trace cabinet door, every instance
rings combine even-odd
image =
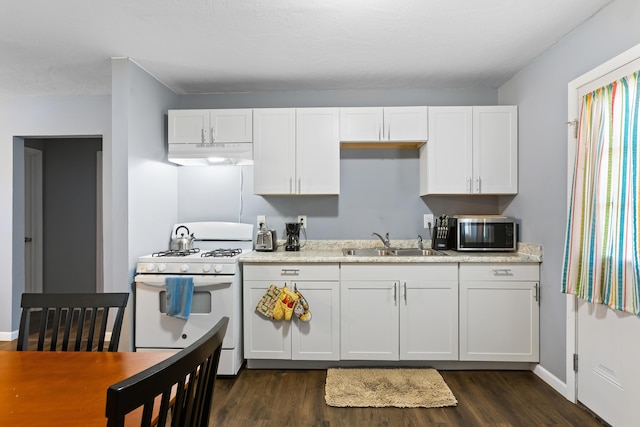
[[[209,141],[208,134],[210,126],[210,121],[209,110],[203,109],[193,109],[189,110],[168,110],[168,144],[201,144]]]
[[[243,285],[244,355],[245,359],[283,359],[287,360],[291,359],[291,338],[290,334],[291,322],[287,321],[275,321],[267,318],[257,313],[255,309],[258,303],[271,284],[271,281],[245,281]]]
[[[340,108],[340,140],[351,142],[363,142],[382,141],[383,127],[383,108],[379,107],[363,107],[361,108]]]
[[[293,194],[295,182],[295,109],[274,109],[253,109],[254,119],[254,193],[261,195]]]
[[[296,194],[340,194],[340,152],[339,129],[339,110],[335,108],[307,108],[296,110]]]
[[[210,110],[210,118],[211,122],[210,129],[210,142],[215,143],[228,143],[253,142],[253,118],[252,109],[220,109],[218,110]]]
[[[385,107],[383,112],[384,116],[384,131],[383,140],[388,141],[426,141],[428,137],[427,128],[428,119],[427,112],[427,106],[423,107]]]
[[[518,163],[517,142],[517,106],[487,106],[485,107],[473,107],[473,139],[474,143],[473,154],[473,192],[484,194],[516,194],[518,190],[518,172],[517,167]]]
[[[399,317],[398,313],[399,281],[342,281],[341,289],[341,360],[398,360],[399,354]]]
[[[414,280],[401,282],[401,288],[402,299],[400,305],[400,360],[458,360],[458,280],[430,280],[424,279],[419,281]]]
[[[472,107],[429,107],[429,138],[427,143],[420,148],[420,195],[433,194],[469,194],[472,190]]]
[[[460,360],[475,361],[496,361],[537,362],[539,358],[539,319],[538,282],[498,281],[460,281]]]
[[[340,360],[340,291],[339,282],[296,282],[297,288],[308,302],[310,311],[312,316],[310,321],[304,322],[294,319],[291,332],[292,338],[292,360],[330,360],[335,361]]]

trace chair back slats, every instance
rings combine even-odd
[[[160,425],[165,426],[169,419],[171,427],[204,427],[208,425],[216,375],[222,349],[222,343],[229,319],[224,316],[210,331],[193,344],[150,368],[109,387],[107,393],[106,415],[108,419],[107,427],[123,427],[127,414],[140,407],[144,408],[141,426]]]
[[[129,295],[128,293],[98,293],[94,294],[22,294],[22,311],[17,349],[20,351],[29,350],[29,338],[31,325],[38,321],[36,351],[42,351],[104,351],[110,312],[116,312],[107,351],[117,351],[124,313]]]

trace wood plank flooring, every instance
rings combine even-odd
[[[577,426],[584,427],[603,426],[586,411],[568,401],[539,378],[529,371],[439,371],[458,400],[457,407],[437,408],[339,408],[326,406],[324,399],[325,370],[255,370],[243,369],[236,378],[221,378],[217,379],[210,425],[242,427],[249,426],[323,426],[515,426]]]

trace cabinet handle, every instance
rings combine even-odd
[[[472,193],[471,184],[471,177],[467,177],[466,180],[466,190],[468,193]]]
[[[539,302],[540,300],[540,294],[539,283],[535,283],[534,286],[534,297],[536,302]]]
[[[206,132],[204,128],[201,128],[201,145],[204,145],[206,141]]]
[[[403,283],[404,291],[404,296],[403,294],[405,303],[406,306],[407,300],[407,286],[406,282]]]
[[[512,276],[512,270],[510,269],[492,269],[493,274],[496,276]]]
[[[475,191],[475,193],[480,193],[480,179],[478,176],[475,180],[476,184]]]
[[[210,141],[212,145],[215,141],[215,135],[214,128],[211,128],[210,131]]]
[[[282,269],[281,272],[282,275],[295,275],[295,276],[299,275],[299,269]]]
[[[397,290],[398,282],[394,282],[394,287],[393,285],[394,293],[393,295],[394,299],[394,305],[397,301]]]

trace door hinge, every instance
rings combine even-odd
[[[572,125],[573,127],[573,137],[576,138],[578,137],[578,125],[579,123],[577,119],[572,120],[574,121],[569,121],[565,123],[568,125]]]
[[[574,372],[578,372],[578,355],[579,354],[575,353],[573,355],[573,368]]]

